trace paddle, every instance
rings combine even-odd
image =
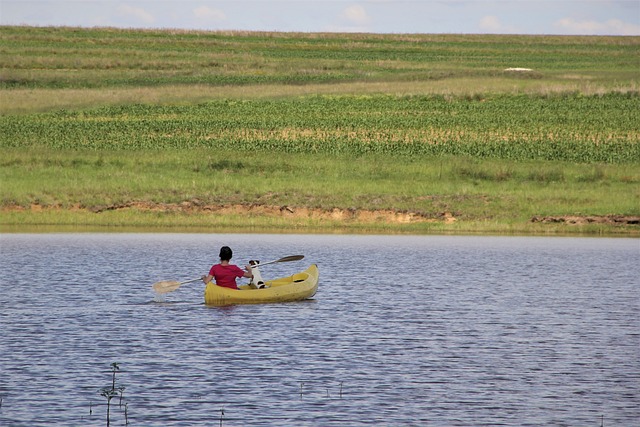
[[[156,282],[152,287],[155,292],[159,294],[163,294],[177,290],[181,285],[194,282],[195,282],[203,279],[198,278],[180,282],[178,281],[164,281]],[[304,255],[294,255],[292,256],[287,256],[280,259],[262,263],[252,266],[252,268],[260,267],[265,265],[282,262],[287,262],[300,260],[304,258]]]
[[[294,256],[289,256],[281,258],[277,260],[261,263],[251,266],[253,268],[259,267],[270,264],[282,262],[287,262],[301,260],[304,258],[304,255],[292,255]]]
[[[157,282],[153,285],[153,289],[157,294],[162,294],[174,291],[179,288],[182,284],[190,283],[202,280],[202,278],[193,279],[181,282],[175,281],[163,281]]]

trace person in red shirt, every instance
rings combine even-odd
[[[237,289],[236,279],[242,277],[253,278],[251,266],[246,266],[244,271],[237,266],[230,263],[232,256],[232,252],[231,248],[227,246],[223,246],[220,250],[220,263],[212,266],[208,275],[201,277],[206,286],[215,277],[215,284],[219,286],[233,289]]]

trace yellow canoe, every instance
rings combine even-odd
[[[253,289],[246,285],[240,285],[238,290],[218,286],[212,283],[206,284],[204,296],[206,305],[223,306],[238,304],[253,304],[283,302],[297,301],[306,299],[312,297],[316,293],[318,285],[319,274],[317,266],[314,264],[307,269],[291,276],[280,278],[264,282],[267,287],[260,289]]]

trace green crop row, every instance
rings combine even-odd
[[[196,32],[160,30],[153,31],[101,29],[10,27],[0,26],[0,88],[77,88],[154,86],[172,84],[243,85],[261,83],[280,84],[293,83],[297,84],[363,81],[414,81],[473,76],[505,76],[504,69],[511,67],[529,67],[535,72],[508,74],[510,78],[539,78],[547,74],[568,73],[590,79],[613,75],[620,81],[637,80],[640,37],[580,37],[473,35],[416,35],[257,33]]]
[[[135,105],[113,106],[81,111],[71,111],[0,117],[0,147],[37,147],[106,150],[221,148],[232,150],[295,153],[361,154],[378,153],[401,156],[425,156],[454,155],[517,160],[559,160],[585,163],[594,162],[619,163],[640,161],[640,95],[636,93],[596,96],[569,95],[547,96],[509,95],[451,99],[440,96],[314,96],[276,100],[212,101],[197,105]]]

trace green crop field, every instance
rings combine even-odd
[[[458,77],[498,77],[510,74],[504,70],[511,67],[532,68],[531,72],[515,77],[529,79],[586,79],[609,86],[632,81],[637,84],[639,37],[600,37],[420,35],[254,33],[96,29],[0,27],[2,52],[3,86],[9,88],[35,87],[50,88],[129,87],[180,84],[231,85],[329,83],[363,81],[407,81],[434,80]]]
[[[161,227],[165,229],[223,229],[391,232],[475,232],[640,234],[640,90],[640,37],[597,37],[253,33],[58,28],[0,27],[0,226],[9,231],[38,226]],[[277,212],[298,212],[291,217]],[[625,221],[600,221],[614,217]]]
[[[231,149],[243,152],[324,153],[342,155],[387,154],[397,156],[431,156],[452,155],[519,160],[551,160],[616,163],[632,162],[640,159],[640,130],[637,119],[640,108],[640,97],[634,94],[586,95],[553,96],[489,96],[477,99],[446,99],[442,97],[342,96],[316,96],[279,100],[213,101],[196,105],[180,106],[131,105],[100,108],[87,111],[68,111],[22,116],[5,116],[0,119],[3,135],[2,147],[44,147],[62,149],[125,150],[148,149]]]

